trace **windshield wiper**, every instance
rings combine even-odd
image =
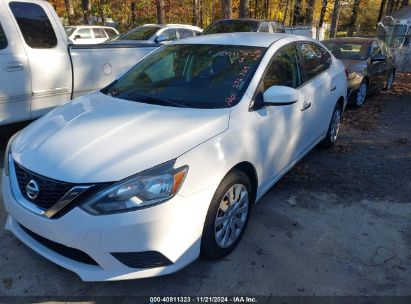
[[[134,100],[150,103],[159,103],[169,105],[176,107],[181,107],[179,108],[187,107],[186,105],[174,100],[166,98],[153,96],[141,96],[141,98],[137,98]]]

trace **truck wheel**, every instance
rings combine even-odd
[[[211,202],[205,221],[201,243],[201,257],[214,259],[224,257],[233,251],[241,239],[247,225],[249,217],[251,205],[253,201],[252,189],[250,181],[246,174],[238,170],[233,170],[226,175],[220,184],[215,193]]]
[[[334,146],[337,140],[340,127],[341,118],[342,114],[342,107],[338,104],[337,104],[334,109],[327,133],[325,138],[322,140],[321,145],[326,148],[330,148],[330,147]]]

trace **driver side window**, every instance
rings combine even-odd
[[[176,29],[167,29],[161,33],[160,36],[165,36],[167,37],[167,41],[173,41],[177,39],[177,36]]]
[[[293,88],[298,88],[301,84],[301,74],[297,50],[295,45],[290,45],[282,48],[275,54],[273,59],[268,68],[263,80],[264,88],[264,92],[270,87],[276,85],[281,86],[285,86]]]

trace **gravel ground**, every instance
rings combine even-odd
[[[339,142],[332,150],[316,148],[265,195],[253,210],[250,222],[243,240],[235,251],[223,260],[215,261],[199,260],[177,273],[162,277],[128,281],[88,283],[82,281],[73,273],[53,264],[23,245],[10,233],[0,228],[0,296],[24,295],[29,296],[45,296],[69,299],[73,296],[136,295],[301,295],[411,295],[411,74],[400,74],[392,92],[382,92],[370,98],[362,109],[346,109]],[[24,124],[0,128],[0,153],[3,154],[7,139]],[[0,200],[0,224],[4,225],[7,216]]]

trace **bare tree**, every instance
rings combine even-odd
[[[200,0],[192,0],[193,20],[192,18],[192,21],[193,25],[199,26],[200,24]]]
[[[282,22],[285,24],[289,8],[289,1],[291,0],[287,0],[285,6],[285,11],[284,13]]]
[[[348,32],[348,36],[353,36],[355,30],[357,18],[361,1],[362,0],[354,0],[353,8],[352,13],[349,24],[348,25],[349,29]]]
[[[387,5],[387,14],[390,15],[392,13],[393,9],[393,0],[388,0]]]
[[[239,17],[242,18],[247,18],[249,13],[249,0],[240,0],[240,8]]]
[[[232,0],[221,0],[222,12],[222,18],[225,19],[231,19],[232,17]]]
[[[384,14],[386,2],[388,0],[381,0],[380,8],[379,11],[378,18],[377,22],[380,22]]]
[[[136,2],[134,1],[132,1],[130,5],[131,13],[131,17],[133,24],[136,20]]]
[[[68,19],[69,26],[70,25],[72,25],[73,21],[74,13],[74,9],[73,5],[72,0],[65,0],[65,5],[67,13]]]
[[[323,26],[326,10],[328,2],[328,0],[322,0],[321,13],[320,11],[319,25],[317,25],[321,28]]]
[[[303,22],[302,11],[302,0],[295,0],[294,6],[293,21],[293,25],[300,24]]]
[[[156,0],[157,12],[157,20],[158,24],[165,24],[165,9],[164,0]]]
[[[311,25],[313,21],[313,15],[315,4],[315,0],[307,0],[306,4],[305,17],[305,23]]]
[[[338,25],[339,14],[340,4],[340,0],[335,0],[334,5],[332,17],[331,27],[330,30],[330,38],[335,38],[337,33]]]
[[[83,18],[84,25],[85,24],[89,24],[89,15],[91,11],[91,1],[89,0],[82,0]]]

